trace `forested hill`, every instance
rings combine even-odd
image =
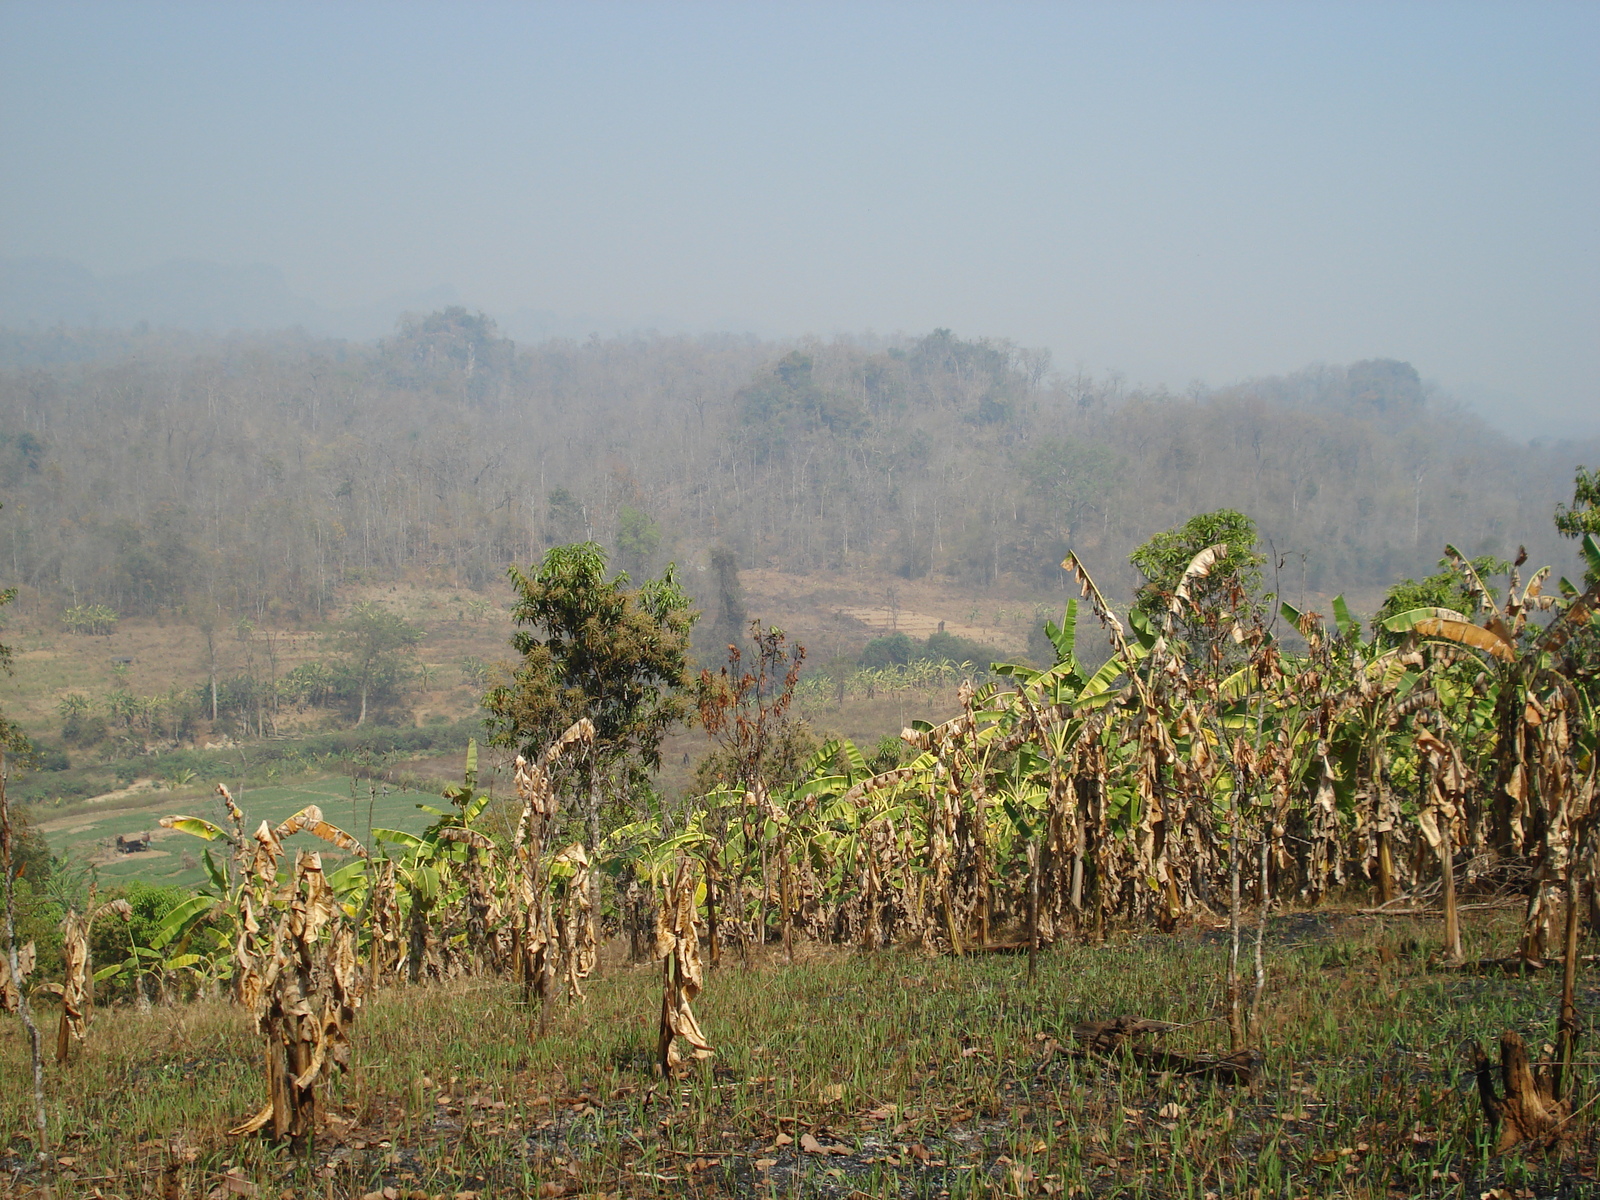
[[[773,343],[738,337],[641,337],[514,346],[484,317],[455,309],[407,321],[383,343],[363,345],[293,336],[209,338],[147,331],[0,333],[0,558],[8,578],[46,598],[143,614],[203,598],[237,613],[319,616],[341,583],[425,576],[478,587],[555,543],[593,536],[630,572],[703,559],[717,542],[734,547],[744,563],[788,569],[946,574],[976,586],[1053,587],[1069,545],[1126,590],[1128,550],[1199,511],[1230,505],[1254,516],[1299,590],[1368,592],[1432,568],[1447,541],[1470,553],[1509,554],[1526,541],[1534,559],[1570,572],[1574,550],[1551,529],[1553,505],[1570,494],[1574,466],[1600,459],[1596,443],[1530,447],[1513,442],[1424,388],[1410,365],[1384,360],[1325,367],[1186,396],[1132,392],[1113,380],[1052,372],[1046,354],[952,336]]]

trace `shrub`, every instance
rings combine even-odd
[[[63,625],[72,633],[84,635],[110,635],[119,619],[117,612],[106,605],[72,606],[63,611],[61,618]]]
[[[967,638],[941,631],[930,635],[926,644],[926,657],[936,662],[959,664],[969,662],[983,668],[993,662],[1005,660],[1008,656],[995,647]]]
[[[904,665],[910,662],[915,650],[915,645],[905,633],[898,632],[868,640],[858,660],[860,666],[867,669],[879,669],[893,665]]]

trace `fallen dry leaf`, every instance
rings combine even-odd
[[[809,1133],[801,1135],[800,1144],[801,1148],[804,1153],[825,1155],[829,1154],[844,1155],[852,1153],[851,1149],[845,1145],[834,1143],[823,1143]]]

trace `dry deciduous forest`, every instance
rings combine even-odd
[[[1430,573],[1447,541],[1474,555],[1510,556],[1522,541],[1539,561],[1573,561],[1550,527],[1550,514],[1593,445],[1521,446],[1427,390],[1409,365],[1382,359],[1179,395],[1133,392],[1118,380],[1053,369],[1047,354],[939,331],[922,338],[775,344],[746,339],[645,337],[514,346],[484,316],[449,310],[409,320],[381,344],[73,331],[5,335],[0,344],[0,482],[8,504],[1,539],[11,580],[51,602],[104,603],[127,615],[205,605],[258,620],[278,608],[315,620],[346,584],[413,577],[481,589],[552,545],[591,538],[611,548],[616,565],[643,574],[671,559],[699,567],[718,542],[736,549],[742,564],[792,572],[877,572],[912,579],[939,574],[980,589],[1005,581],[1059,593],[1069,547],[1107,563],[1107,587],[1126,596],[1137,581],[1124,560],[1149,535],[1223,506],[1250,513],[1283,563],[1280,591],[1291,600],[1336,593],[1375,598],[1397,578]]]

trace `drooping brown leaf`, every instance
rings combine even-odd
[[[687,860],[680,862],[675,878],[658,903],[654,942],[655,956],[663,960],[663,994],[658,1039],[658,1060],[664,1076],[670,1078],[681,1068],[683,1057],[677,1046],[679,1039],[688,1044],[694,1059],[709,1059],[715,1053],[699,1027],[690,1005],[703,989],[704,976],[700,955],[695,881]]]
[[[591,867],[583,845],[575,842],[555,856],[553,862],[569,869],[571,873],[565,880],[559,903],[552,903],[552,921],[557,951],[555,966],[556,974],[565,981],[569,1001],[583,998],[580,982],[592,973],[597,959],[597,940],[591,896]]]
[[[1596,608],[1600,606],[1600,581],[1597,581],[1566,609],[1539,637],[1535,644],[1539,651],[1558,653],[1577,631],[1589,623]]]
[[[280,841],[298,832],[308,832],[340,849],[362,858],[368,857],[368,852],[352,835],[325,820],[319,806],[312,804],[290,816],[273,831],[273,836]]]
[[[1412,628],[1418,634],[1424,637],[1439,638],[1480,649],[1503,661],[1511,661],[1516,657],[1514,645],[1499,633],[1491,629],[1466,622],[1431,617],[1417,620]]]
[[[1496,604],[1492,593],[1481,579],[1469,559],[1453,546],[1447,544],[1445,548],[1445,557],[1450,563],[1463,577],[1468,593],[1476,599],[1481,612],[1496,613]]]
[[[469,845],[476,849],[484,851],[492,851],[496,848],[493,840],[481,832],[466,826],[446,826],[438,831],[439,840]]]
[[[243,919],[235,953],[239,998],[251,1006],[265,1047],[268,1102],[263,1110],[230,1132],[242,1136],[271,1126],[274,1139],[300,1143],[315,1130],[317,1122],[317,1086],[332,1065],[345,1065],[349,1058],[349,1029],[361,1000],[361,982],[356,959],[354,926],[337,904],[317,853],[301,852],[289,885],[273,899],[271,943],[258,949],[255,936],[260,931],[248,893],[244,898]],[[256,837],[264,852],[274,838],[264,822]]]
[[[1225,542],[1205,548],[1196,554],[1184,571],[1169,603],[1169,611],[1175,616],[1179,614],[1183,603],[1188,603],[1192,605],[1191,584],[1207,576],[1216,563],[1226,556],[1229,548]]]
[[[584,717],[573,723],[548,747],[538,762],[532,764],[519,754],[515,763],[514,785],[517,796],[524,802],[513,844],[514,848],[521,845],[536,823],[547,823],[555,814],[558,797],[551,783],[550,772],[572,746],[593,744],[595,728],[590,718]]]
[[[276,882],[277,863],[283,852],[283,846],[264,819],[253,836],[255,844],[250,870],[261,885],[271,886]]]
[[[132,919],[132,909],[128,902],[119,898],[93,908],[83,915],[70,907],[61,923],[62,939],[63,980],[59,987],[62,1005],[57,1042],[57,1062],[67,1062],[72,1041],[82,1042],[86,1036],[88,1017],[92,999],[91,984],[93,969],[90,951],[90,933],[95,922],[104,915],[117,914],[126,922]]]
[[[1109,604],[1074,551],[1068,554],[1062,565],[1063,569],[1071,571],[1078,580],[1083,597],[1088,600],[1096,617],[1110,634],[1120,656],[1128,661],[1127,647],[1124,628]]]

